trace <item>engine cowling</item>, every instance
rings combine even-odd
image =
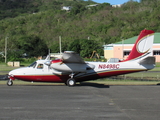
[[[90,69],[94,69],[96,67],[94,65],[86,63],[64,63],[60,60],[53,60],[51,63],[50,67],[56,70],[66,72],[85,72]]]

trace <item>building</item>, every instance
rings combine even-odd
[[[124,4],[118,4],[116,5],[112,5],[112,7],[116,8],[119,7],[120,7]]]
[[[70,11],[72,8],[71,6],[64,6],[63,5],[62,10]]]
[[[125,40],[123,40],[120,42],[119,42],[112,44],[104,45],[104,56],[106,59],[113,58],[126,59],[132,49],[133,46],[138,36],[136,36]],[[160,33],[155,33],[154,39],[153,50],[153,54],[156,58],[156,62],[160,62]]]
[[[94,7],[98,6],[100,4],[94,4],[92,5],[88,5],[86,6],[87,8]]]

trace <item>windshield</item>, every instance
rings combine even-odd
[[[35,67],[37,63],[38,62],[35,62],[33,63],[27,67],[31,67],[35,68]]]

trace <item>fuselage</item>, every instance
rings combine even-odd
[[[85,72],[82,72],[75,75],[74,77],[76,80],[78,82],[96,79],[102,78],[119,75],[124,74],[126,74],[136,72],[149,70],[154,68],[154,65],[140,65],[139,63],[132,61],[128,61],[124,62],[118,62],[114,63],[102,62],[86,62],[87,66],[88,65],[94,66],[94,68],[87,68]],[[60,71],[56,70],[45,64],[46,61],[44,60],[39,60],[35,62],[28,67],[19,68],[11,71],[10,70],[9,75],[12,80],[17,79],[26,81],[45,82],[66,82],[70,77],[69,75],[73,72],[67,71],[68,72],[63,71]],[[41,67],[41,68],[39,67],[40,65]]]

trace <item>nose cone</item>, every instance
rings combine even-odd
[[[24,74],[25,68],[19,68],[14,70],[13,70],[9,72],[9,76],[22,75]]]
[[[25,68],[19,68],[14,70],[13,70],[8,73],[9,77],[9,78],[13,80],[18,79],[18,76],[24,75],[25,73]]]
[[[17,75],[19,70],[18,69],[14,69],[16,70],[13,70],[9,72],[9,76]]]

